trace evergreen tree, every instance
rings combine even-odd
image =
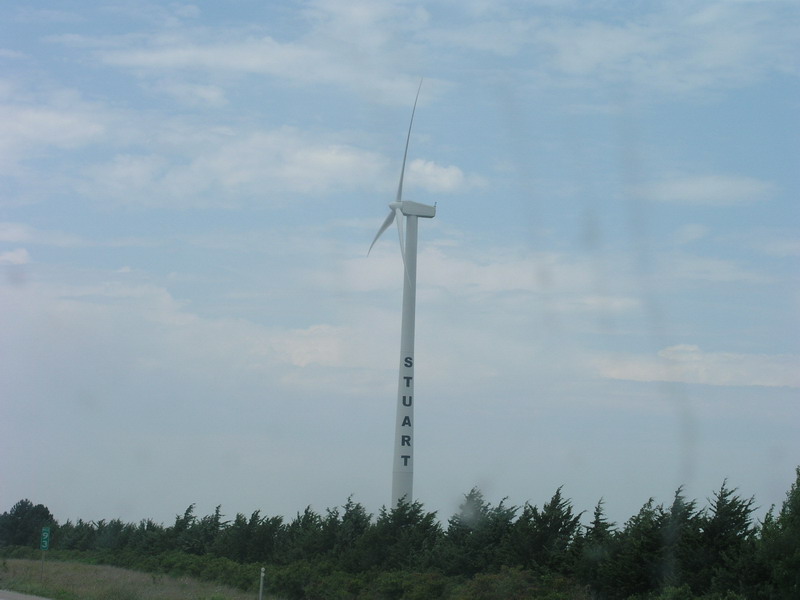
[[[777,517],[773,517],[773,511],[769,512],[762,526],[762,536],[759,552],[759,560],[770,569],[771,581],[770,599],[795,600],[800,597],[800,466],[796,470],[796,480],[792,485]]]
[[[576,573],[580,579],[594,589],[602,589],[612,582],[604,581],[607,572],[607,568],[612,552],[615,532],[613,523],[608,521],[604,512],[604,502],[601,498],[595,507],[592,520],[581,539],[580,552]]]
[[[264,518],[260,517],[259,511],[255,511],[251,516],[248,522],[247,529],[248,534],[246,538],[247,543],[246,562],[277,562],[277,546],[278,538],[284,526],[282,517],[276,516]]]
[[[215,555],[225,557],[238,562],[253,562],[254,551],[253,541],[260,518],[260,511],[255,511],[249,520],[241,513],[237,513],[232,522],[222,530],[216,540],[213,551]]]
[[[693,500],[687,500],[681,487],[676,492],[669,510],[664,521],[664,546],[661,579],[659,583],[659,588],[679,588],[687,586],[694,591],[698,591],[694,585],[694,576],[703,566],[703,551],[702,527],[704,520],[704,512],[697,509],[697,502]]]
[[[686,499],[680,487],[675,493],[672,505],[664,515],[662,537],[663,535],[663,547],[661,555],[660,577],[658,583],[659,589],[668,588],[679,588],[688,584],[693,574],[702,567],[702,557],[699,551],[700,547],[702,513],[696,509],[696,501]]]
[[[130,526],[126,526],[120,519],[113,519],[110,521],[100,520],[95,525],[95,530],[94,541],[92,545],[95,549],[112,551],[121,549],[126,546],[130,533]]]
[[[196,520],[194,513],[195,509],[194,503],[187,507],[182,515],[176,515],[174,525],[165,532],[168,542],[170,548],[183,550],[184,541],[190,536],[189,531]]]
[[[694,572],[689,582],[696,593],[724,593],[729,591],[743,593],[760,575],[754,571],[756,529],[752,520],[752,514],[754,510],[754,498],[744,499],[736,495],[736,489],[729,489],[725,480],[722,485],[709,502],[709,511],[702,517],[700,546]]]
[[[443,534],[434,512],[425,512],[421,503],[417,501],[409,503],[403,499],[399,501],[397,506],[391,509],[381,508],[375,524],[362,537],[358,547],[359,561],[362,569],[378,568],[388,570],[421,569],[431,564],[434,550],[440,542]]]
[[[93,549],[96,536],[96,529],[94,524],[90,522],[86,522],[80,519],[75,523],[68,521],[59,528],[59,533],[56,542],[58,548],[68,550],[88,550]]]
[[[563,498],[559,487],[549,502],[545,503],[541,510],[527,502],[520,516],[514,524],[507,538],[506,548],[512,565],[517,565],[543,574],[550,572],[562,574],[570,574],[574,566],[574,544],[580,531],[580,514],[574,515],[570,500]]]
[[[372,517],[360,503],[353,502],[349,497],[342,509],[342,513],[338,520],[333,548],[333,554],[338,565],[341,569],[351,572],[357,571],[361,562],[359,555],[359,545],[362,539],[370,529]]]
[[[437,562],[446,573],[471,576],[479,572],[498,570],[504,561],[503,553],[507,538],[512,528],[517,508],[504,506],[504,499],[496,507],[485,501],[479,488],[473,488],[465,497],[464,501],[459,507],[459,512],[449,519],[445,537],[438,551]]]
[[[290,523],[282,528],[278,537],[278,556],[281,561],[287,564],[299,560],[312,560],[322,555],[327,550],[323,534],[321,516],[308,505],[303,513],[299,513]]]
[[[57,523],[47,507],[41,504],[34,505],[30,500],[24,499],[17,502],[9,511],[0,515],[0,546],[26,546],[39,547],[42,526],[56,526]]]
[[[151,519],[147,519],[139,522],[134,528],[128,541],[128,547],[131,551],[150,556],[172,549],[170,545],[165,527],[161,524],[155,522]]]
[[[566,591],[605,600],[683,600],[697,597],[712,600],[794,600],[800,597],[800,467],[779,511],[771,508],[760,527],[753,523],[754,498],[742,498],[724,482],[702,511],[678,489],[667,510],[650,499],[620,530],[606,518],[602,499],[596,506],[590,524],[583,529],[561,487],[541,509],[526,502],[517,519],[517,507],[488,503],[477,487],[468,492],[444,532],[434,513],[425,511],[420,502],[401,502],[393,509],[382,508],[374,522],[363,506],[348,499],[346,505],[318,514],[309,507],[286,524],[281,517],[263,518],[257,510],[248,518],[238,513],[232,522],[224,521],[218,505],[213,514],[198,519],[191,504],[170,528],[147,520],[133,526],[118,519],[58,524],[45,506],[22,500],[0,516],[0,547],[17,545],[37,547],[42,526],[51,526],[53,549],[97,551],[92,557],[138,568],[200,574],[231,581],[248,570],[233,562],[270,564],[271,588],[297,598],[405,597],[409,598],[462,597],[565,597]],[[589,587],[579,592],[577,581]]]
[[[599,590],[605,598],[620,599],[631,596],[647,594],[658,589],[661,577],[662,565],[663,527],[666,515],[662,506],[654,506],[654,501],[651,497],[643,506],[638,513],[627,521],[622,531],[614,536],[612,554],[599,580]]]
[[[227,522],[222,522],[221,506],[217,505],[213,515],[207,515],[198,520],[197,518],[191,523],[182,537],[180,544],[182,550],[191,554],[204,555],[210,553],[214,549],[217,538],[222,530],[227,526]]]

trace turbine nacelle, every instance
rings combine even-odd
[[[405,254],[403,234],[403,228],[401,220],[397,215],[398,212],[407,217],[411,216],[427,218],[434,218],[437,207],[411,201],[401,201],[390,202],[389,207],[390,211],[374,238],[368,250],[368,254],[377,241],[386,229],[395,221],[397,225],[401,252],[405,261]]]
[[[434,218],[437,207],[411,201],[401,201],[399,202],[394,202],[389,205],[389,208],[395,210],[399,209],[402,214],[406,216],[414,216],[428,218]]]

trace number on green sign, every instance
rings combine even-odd
[[[43,527],[42,529],[40,543],[40,550],[49,550],[50,527]]]

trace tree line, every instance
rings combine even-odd
[[[127,524],[118,519],[59,523],[45,506],[22,500],[0,516],[0,548],[6,557],[36,553],[42,526],[50,526],[52,556],[98,561],[149,571],[188,574],[253,589],[261,566],[267,566],[267,590],[291,599],[432,598],[527,598],[621,600],[630,599],[787,600],[800,598],[800,467],[780,509],[772,508],[760,522],[754,518],[755,502],[724,482],[703,508],[678,490],[669,504],[645,503],[637,513],[620,525],[608,521],[602,500],[597,504],[586,526],[560,487],[543,506],[488,503],[477,487],[466,493],[457,513],[443,523],[419,502],[404,503],[372,514],[350,498],[344,505],[319,513],[308,507],[291,519],[263,515],[258,511],[227,520],[218,506],[212,515],[197,516],[192,504],[168,526],[149,520]]]

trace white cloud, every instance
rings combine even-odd
[[[26,58],[25,54],[19,51],[2,48],[0,48],[0,59],[19,59]]]
[[[201,100],[209,96],[212,103],[219,103],[219,89],[231,84],[231,75],[267,75],[318,88],[325,85],[339,86],[384,103],[406,105],[418,84],[423,54],[413,47],[411,33],[426,23],[427,15],[425,9],[392,2],[337,2],[318,1],[306,3],[300,11],[302,28],[296,31],[290,27],[273,34],[267,26],[248,25],[238,28],[168,28],[157,34],[94,37],[70,34],[49,37],[52,42],[93,49],[98,60],[107,65],[134,70],[138,77],[164,79],[164,72],[168,70],[173,93],[184,99],[196,84],[185,80],[187,74],[202,72],[205,79],[214,78],[188,99]],[[432,79],[427,88],[439,88]],[[172,20],[168,14],[162,20]]]
[[[145,238],[129,237],[112,238],[105,240],[95,238],[91,239],[70,233],[54,230],[46,230],[38,229],[22,223],[0,222],[0,242],[11,243],[20,243],[67,248],[86,247],[137,247],[141,248],[157,246],[163,242]]]
[[[709,228],[704,225],[694,223],[690,223],[683,226],[676,232],[675,239],[678,244],[686,244],[697,241],[706,237],[709,233]]]
[[[760,248],[766,253],[773,256],[782,257],[793,257],[800,256],[800,240],[792,239],[774,239],[760,244]]]
[[[208,140],[187,140],[181,150],[184,154],[183,159],[154,154],[136,155],[117,155],[109,163],[91,166],[81,187],[83,193],[118,203],[157,206],[178,206],[190,204],[194,206],[218,206],[235,205],[252,198],[262,203],[285,202],[283,195],[287,193],[313,194],[335,190],[380,187],[387,163],[381,156],[350,145],[319,139],[293,129],[285,129],[234,136],[226,132],[211,133]]]
[[[683,344],[667,347],[660,351],[657,356],[618,356],[602,358],[596,361],[596,366],[601,376],[608,378],[645,382],[675,382],[721,386],[800,387],[800,355],[776,355],[742,354],[723,352],[705,352],[695,345]]]
[[[408,166],[407,179],[409,186],[417,186],[432,192],[452,192],[461,191],[475,187],[481,187],[486,185],[486,181],[478,176],[466,176],[461,169],[455,166],[441,166],[432,161],[428,161],[421,159],[413,159]]]
[[[538,253],[517,249],[501,249],[488,252],[481,256],[473,256],[463,251],[447,252],[442,247],[424,248],[421,260],[425,265],[422,275],[426,284],[461,295],[467,295],[518,292],[539,294],[546,293],[591,293],[594,277],[592,272],[593,266],[589,262],[556,253],[542,252]]]
[[[295,68],[315,63],[324,58],[312,50],[292,44],[283,44],[267,36],[245,40],[199,44],[180,39],[153,39],[155,47],[140,49],[110,50],[102,53],[100,57],[108,64],[126,67],[154,69],[197,69],[269,74],[289,76]]]
[[[558,307],[560,310],[575,311],[583,311],[597,313],[626,313],[641,307],[641,301],[636,298],[625,296],[614,296],[598,295],[588,294],[590,295],[579,296],[560,302]]]
[[[665,259],[663,267],[665,274],[677,280],[700,281],[724,283],[741,283],[758,284],[772,281],[771,276],[741,267],[735,260],[705,257],[680,255]]]
[[[22,223],[6,222],[0,222],[0,242],[37,244],[66,247],[70,247],[86,245],[86,241],[75,235],[56,231],[43,231]]]
[[[746,85],[771,72],[797,72],[795,40],[789,4],[775,3],[777,10],[765,11],[758,5],[717,1],[698,5],[691,3],[657,3],[631,9],[627,6],[607,11],[601,21],[597,11],[562,2],[539,11],[508,5],[489,11],[466,6],[420,7],[401,2],[337,2],[319,0],[305,4],[296,24],[278,34],[264,28],[180,30],[173,25],[166,33],[144,36],[121,36],[92,40],[82,36],[61,36],[60,42],[95,46],[98,58],[106,64],[131,69],[145,77],[165,71],[201,71],[219,74],[262,74],[310,85],[328,84],[361,91],[379,101],[391,103],[406,102],[427,62],[447,63],[449,50],[474,52],[478,72],[500,73],[495,60],[523,59],[538,85],[581,86],[624,82],[640,89],[680,94]]]
[[[298,367],[304,367],[314,364],[325,366],[343,366],[346,355],[343,342],[344,335],[343,328],[326,325],[317,325],[301,330],[293,330],[281,336],[276,345],[287,358],[289,363]]]
[[[218,108],[226,105],[228,102],[224,88],[218,85],[184,83],[172,80],[166,80],[154,85],[154,89],[170,96],[187,105],[193,105],[208,106]]]
[[[233,320],[205,320],[191,313],[163,288],[145,283],[124,283],[112,280],[87,285],[30,284],[3,297],[3,310],[13,311],[19,318],[17,324],[6,324],[4,344],[14,340],[29,339],[20,350],[22,359],[25,355],[24,348],[32,348],[28,359],[47,365],[51,359],[73,365],[76,372],[84,371],[89,357],[103,356],[102,363],[113,364],[113,371],[125,368],[130,372],[175,369],[175,373],[201,373],[204,369],[218,373],[218,369],[246,370],[251,367],[253,358],[264,344],[259,340],[264,330]],[[69,352],[72,347],[84,349],[86,356]],[[80,386],[88,383],[79,383],[68,392],[80,393]],[[62,371],[55,362],[48,367]],[[96,376],[87,372],[83,375],[89,378]]]
[[[105,201],[125,203],[139,203],[147,205],[167,204],[169,200],[162,197],[167,190],[159,192],[156,185],[165,175],[169,166],[168,162],[164,157],[150,155],[142,156],[120,154],[113,157],[109,163],[88,167],[86,173],[88,180],[79,186],[79,190],[85,194],[101,198]],[[184,193],[191,192],[187,189]]]
[[[427,32],[426,36],[429,44],[433,46],[451,46],[466,50],[489,53],[508,58],[512,57],[522,50],[531,40],[540,21],[521,18],[515,18],[509,21],[482,19],[457,27],[452,27],[445,29],[434,29]]]
[[[706,206],[727,206],[760,201],[769,197],[774,192],[774,186],[770,183],[750,177],[730,175],[705,175],[701,176],[689,176],[672,178],[636,187],[632,191],[639,197],[658,202]]]
[[[414,30],[428,22],[429,14],[424,8],[409,6],[401,2],[392,1],[376,2],[369,0],[355,0],[345,3],[334,0],[313,0],[308,3],[304,12],[312,24],[314,35],[321,36],[376,51],[381,49],[393,41],[393,34],[399,29]]]
[[[356,44],[352,37],[337,41],[319,33],[293,41],[279,41],[268,35],[254,37],[251,33],[243,34],[240,30],[223,33],[223,39],[197,41],[190,37],[152,37],[144,47],[138,46],[140,40],[131,40],[137,46],[118,48],[114,47],[97,50],[99,59],[108,65],[135,69],[142,75],[162,75],[163,71],[195,71],[211,72],[217,75],[244,74],[268,75],[308,85],[333,85],[359,89],[371,97],[390,104],[407,103],[418,83],[418,74],[410,75],[398,70],[399,63],[391,58],[392,45],[385,45],[371,53]]]
[[[498,54],[506,61],[509,57],[528,56],[528,73],[541,85],[588,87],[620,83],[632,86],[638,91],[679,94],[747,85],[771,72],[796,72],[796,37],[792,24],[795,17],[790,3],[774,3],[772,12],[756,4],[717,1],[704,3],[647,3],[634,6],[619,4],[598,18],[598,12],[582,4],[560,2],[548,9],[535,12],[536,18],[530,18],[530,11],[506,5],[489,16],[482,14],[478,25],[472,14],[463,21],[448,13],[450,24],[438,29],[436,23],[424,33],[431,45]]]
[[[54,98],[51,104],[24,104],[0,103],[0,172],[10,170],[26,158],[48,152],[54,148],[60,150],[76,148],[101,139],[107,131],[107,123],[97,109],[71,98],[60,100]]]
[[[27,249],[22,248],[0,253],[0,265],[21,265],[28,264],[31,259]]]
[[[77,13],[65,10],[36,8],[27,6],[25,7],[18,7],[14,15],[14,20],[23,22],[48,23],[77,23],[86,20]]]
[[[271,130],[242,130],[215,124],[201,126],[176,117],[115,112],[102,105],[87,103],[73,92],[62,90],[47,95],[33,94],[10,85],[0,86],[0,171],[22,179],[26,159],[44,156],[60,158],[47,178],[24,177],[27,185],[22,194],[42,188],[38,195],[75,192],[106,202],[155,206],[230,206],[256,198],[261,202],[286,201],[279,196],[289,193],[318,194],[322,192],[361,189],[386,189],[387,182],[395,180],[396,174],[388,170],[395,162],[340,137],[288,127]],[[216,106],[226,103],[224,88],[216,85],[197,85],[176,81],[165,84],[163,79],[152,85],[189,103],[198,102]],[[421,186],[442,191],[462,188],[480,180],[466,175],[455,166],[441,167],[432,162],[421,170]],[[70,168],[74,150],[102,144],[104,162],[85,161],[80,167]],[[25,99],[25,102],[2,102],[11,98]]]
[[[696,5],[692,3],[669,3],[651,6],[647,12],[626,15],[620,24],[584,22],[548,29],[543,35],[555,50],[557,63],[566,73],[594,79],[631,82],[640,88],[679,93],[718,88],[735,87],[749,84],[766,73],[797,68],[790,56],[794,55],[795,42],[790,19],[786,19],[782,10],[767,12],[760,7],[726,2],[713,2]]]
[[[210,130],[181,139],[162,138],[146,154],[120,153],[106,162],[87,167],[78,189],[83,195],[114,203],[150,206],[234,206],[253,201],[262,204],[281,204],[287,201],[286,195],[297,194],[317,196],[348,190],[388,191],[396,182],[395,163],[380,154],[331,137],[287,127],[270,131],[235,132],[227,129]],[[431,161],[415,160],[409,164],[407,178],[409,187],[415,186],[436,193],[460,191],[483,184],[481,177],[464,174],[457,166],[440,166]]]
[[[537,32],[536,39],[551,47],[555,51],[554,60],[555,66],[564,73],[570,75],[588,75],[599,71],[607,73],[636,67],[636,62],[645,57],[660,54],[663,50],[662,44],[647,28],[631,23],[621,26],[595,22],[589,22],[584,24],[567,26],[553,29],[544,26]]]
[[[107,280],[85,285],[30,284],[0,298],[0,310],[17,315],[16,323],[6,323],[1,335],[4,344],[12,344],[13,340],[28,339],[32,347],[51,348],[55,356],[73,345],[80,346],[85,352],[53,359],[84,364],[88,355],[94,356],[106,353],[103,362],[113,363],[113,370],[126,368],[131,376],[138,372],[144,377],[157,377],[159,373],[172,373],[179,378],[191,378],[194,382],[242,377],[273,377],[273,387],[300,385],[301,389],[322,388],[334,378],[341,389],[352,373],[368,369],[380,373],[385,352],[381,345],[384,336],[394,334],[394,328],[368,326],[375,318],[379,322],[385,318],[365,310],[368,320],[347,325],[320,324],[298,329],[287,328],[277,321],[260,324],[236,318],[209,318],[193,313],[185,302],[179,301],[164,287],[127,278],[133,271],[126,266],[109,275]],[[24,264],[28,253],[23,250],[0,255],[0,264]],[[42,364],[49,362],[47,356],[35,357],[35,352],[27,358]],[[79,392],[82,383],[78,383],[69,392]]]

